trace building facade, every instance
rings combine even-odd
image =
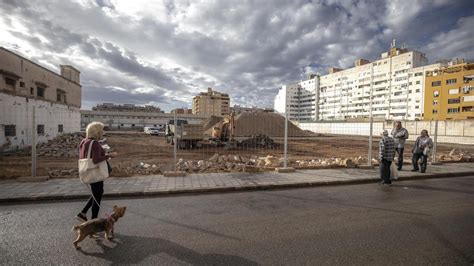
[[[393,44],[388,52],[383,53],[379,59],[373,62],[363,59],[356,60],[353,68],[344,69],[330,68],[328,75],[318,76],[298,83],[300,90],[289,90],[284,85],[275,99],[275,109],[280,109],[295,103],[283,103],[281,99],[284,99],[283,94],[287,95],[286,99],[297,98],[297,105],[296,110],[289,109],[291,118],[302,121],[335,120],[351,120],[366,119],[371,116],[377,119],[394,119],[419,120],[423,118],[423,111],[424,81],[425,73],[442,68],[442,63],[429,65],[426,57],[423,53],[416,51],[410,51],[404,48],[398,48]]]
[[[282,113],[282,114],[288,112],[288,116],[290,120],[297,121],[319,120],[319,107],[316,103],[319,96],[319,75],[308,75],[306,80],[282,86],[275,98],[274,107],[275,112]]]
[[[441,69],[430,71],[426,74],[425,105],[424,103],[425,120],[441,120],[464,119],[474,119],[474,63],[456,62],[458,63]]]
[[[72,66],[66,65],[61,65],[59,74],[4,48],[0,47],[0,147],[4,150],[8,150],[30,146],[32,142],[33,134],[36,133],[38,143],[44,142],[57,136],[59,134],[80,131],[81,86],[80,81],[80,72]],[[33,128],[33,109],[35,109],[35,125]]]
[[[230,113],[230,99],[228,94],[222,93],[213,90],[209,87],[207,92],[203,92],[193,98],[192,109],[192,113],[197,115],[208,116],[224,116]]]
[[[169,121],[174,119],[174,114],[168,113],[146,112],[129,112],[119,111],[97,110],[81,110],[81,128],[85,129],[88,124],[94,121],[102,122],[105,126],[107,130],[135,130],[140,131],[144,129],[144,127],[164,127]],[[200,124],[208,117],[191,114],[177,114],[177,119],[186,120],[191,124]]]
[[[230,112],[233,112],[234,114],[249,113],[273,113],[274,111],[273,109],[269,108],[248,107],[243,107],[239,105],[235,105],[232,107],[230,107]]]

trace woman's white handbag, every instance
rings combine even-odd
[[[426,156],[431,156],[431,149],[429,147],[425,147],[423,151],[423,154]]]
[[[397,168],[397,167],[393,161],[390,167],[390,177],[391,179],[395,179],[395,180],[399,178],[399,174]]]
[[[82,183],[86,183],[88,184],[97,182],[105,180],[109,175],[107,161],[105,160],[97,164],[94,164],[91,155],[91,151],[93,144],[94,140],[91,140],[86,159],[78,159],[79,176]]]

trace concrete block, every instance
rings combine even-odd
[[[34,177],[20,177],[16,179],[19,182],[42,182],[46,181],[50,179],[49,176],[38,176]]]
[[[245,165],[243,171],[246,172],[260,172],[260,168],[255,166]]]
[[[295,172],[295,168],[291,167],[285,167],[287,168],[281,167],[277,167],[276,169],[275,167],[275,172],[282,173],[290,173]]]
[[[182,171],[165,171],[163,174],[163,176],[168,177],[182,177],[186,176],[186,172]]]

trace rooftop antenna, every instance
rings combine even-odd
[[[395,37],[392,41],[391,46],[391,48],[395,48],[396,46],[396,39]]]

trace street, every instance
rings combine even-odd
[[[85,264],[210,265],[268,265],[373,264],[409,264],[413,265],[430,264],[472,265],[474,261],[474,176],[464,177],[395,182],[391,187],[385,187],[374,184],[331,186],[282,190],[146,198],[120,199],[106,198],[103,202],[100,216],[110,213],[113,205],[127,206],[127,213],[115,224],[115,236],[114,241],[86,239],[80,243],[81,249],[76,251],[72,244],[76,234],[70,228],[78,223],[74,218],[86,201],[69,201],[32,204],[0,205],[0,265],[34,264],[38,265],[55,264],[72,265]]]

